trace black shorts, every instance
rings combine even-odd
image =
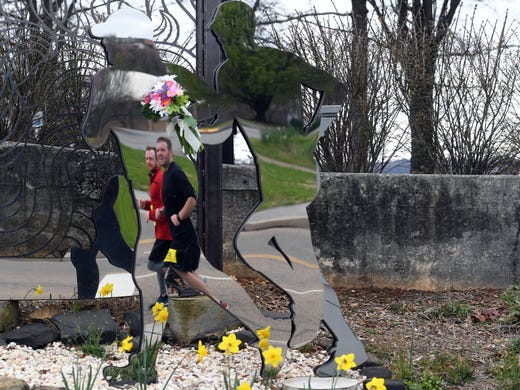
[[[174,268],[184,272],[190,272],[194,271],[198,268],[200,259],[201,250],[196,241],[172,240],[170,247],[176,250],[176,254],[177,262],[172,264]]]
[[[153,246],[149,256],[148,259],[150,262],[159,263],[163,261],[170,247],[172,241],[168,240],[156,240]]]

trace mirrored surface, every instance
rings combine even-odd
[[[153,303],[158,295],[156,274],[147,269],[148,255],[155,238],[153,226],[138,208],[138,199],[147,197],[146,188],[138,190],[131,183],[136,180],[125,166],[124,153],[142,153],[143,171],[146,145],[155,145],[156,137],[165,135],[165,123],[146,120],[140,112],[142,98],[160,74],[174,74],[193,100],[190,110],[197,119],[204,145],[220,144],[233,137],[235,164],[254,167],[259,201],[246,213],[234,240],[237,256],[256,273],[285,292],[288,303],[286,313],[268,313],[231,277],[212,267],[203,255],[198,272],[206,278],[207,286],[216,297],[229,303],[229,311],[252,331],[271,325],[271,345],[297,348],[313,340],[324,317],[330,330],[348,328],[334,299],[335,295],[322,277],[315,259],[308,228],[271,228],[249,231],[245,227],[261,203],[269,203],[269,186],[287,185],[286,178],[281,176],[265,185],[261,177],[272,167],[259,159],[251,145],[250,138],[260,138],[264,135],[291,133],[303,137],[320,129],[319,107],[321,103],[341,104],[345,88],[328,74],[315,68],[289,53],[257,45],[254,40],[254,17],[252,9],[243,2],[228,1],[218,8],[211,26],[221,45],[226,58],[215,74],[215,88],[177,64],[163,64],[146,27],[135,30],[135,35],[120,32],[115,13],[99,26],[92,27],[92,34],[101,41],[109,65],[93,72],[89,79],[90,97],[80,102],[86,114],[81,126],[58,143],[42,142],[29,147],[23,137],[11,133],[1,141],[0,160],[6,168],[0,182],[4,201],[1,208],[0,255],[4,259],[10,282],[2,285],[2,300],[25,295],[35,282],[44,286],[51,296],[93,298],[105,277],[112,274],[131,274],[134,291],[140,290],[144,308]],[[20,258],[53,258],[44,268],[55,272],[38,273],[39,280],[24,278],[29,269]],[[364,351],[351,332],[343,332],[351,341],[336,343],[337,353],[351,353],[355,344],[359,363],[365,358]],[[320,91],[320,97],[307,115],[302,114],[301,90],[305,87]],[[178,141],[173,138],[175,155],[183,157]],[[145,324],[153,323],[151,312],[145,310]],[[312,177],[310,186],[316,187],[316,174],[308,172]],[[32,130],[36,132],[41,118],[37,116]],[[150,21],[133,13],[143,24]]]

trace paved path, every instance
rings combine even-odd
[[[301,166],[294,164],[288,163],[257,154],[258,159],[262,161],[268,162],[279,166],[290,168],[314,174],[318,173],[317,172],[317,170]]]

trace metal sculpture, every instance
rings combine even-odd
[[[108,27],[110,16],[102,25],[93,23],[92,37],[67,30],[61,20],[57,31],[42,19],[33,22],[5,19],[1,23],[5,26],[1,49],[2,85],[0,99],[11,104],[3,104],[0,116],[0,163],[6,167],[0,174],[1,203],[0,208],[0,256],[8,260],[19,258],[61,258],[69,249],[76,272],[78,298],[93,297],[98,288],[99,274],[96,258],[97,251],[103,252],[112,264],[130,273],[134,272],[136,247],[139,234],[139,217],[122,158],[115,127],[144,128],[144,121],[139,115],[139,103],[143,94],[157,76],[163,73],[175,73],[194,99],[193,113],[210,131],[203,133],[203,142],[214,145],[240,133],[249,146],[247,133],[250,128],[264,129],[273,125],[294,127],[303,133],[319,128],[319,103],[307,124],[302,116],[299,99],[300,87],[305,86],[321,92],[325,103],[340,104],[343,98],[343,87],[332,77],[288,53],[255,45],[253,37],[255,28],[252,8],[241,2],[229,1],[219,7],[211,26],[219,40],[226,57],[216,74],[217,88],[213,89],[191,73],[191,69],[175,64],[165,67],[162,62],[173,58],[167,50],[161,50],[153,31],[147,27],[136,36],[119,35],[121,24],[114,31]],[[307,262],[294,261],[290,249],[274,235],[260,243],[262,258],[247,256],[242,247],[242,238],[248,234],[240,230],[235,238],[235,246],[243,261],[285,291],[291,303],[289,317],[273,318],[263,313],[237,282],[204,260],[200,268],[208,277],[208,286],[231,303],[230,312],[253,331],[271,325],[271,343],[283,347],[298,347],[312,341],[322,321],[333,334],[336,341],[330,351],[331,359],[316,369],[318,375],[335,375],[334,355],[355,352],[358,365],[366,360],[366,353],[345,322],[335,293],[321,276],[318,266]],[[29,41],[15,37],[19,30],[25,30],[41,49],[25,48]],[[25,58],[27,65],[18,78],[12,65],[14,57]],[[26,87],[29,82],[43,75],[53,82],[49,86]],[[154,294],[144,289],[141,299],[146,305]],[[89,58],[71,62],[79,53],[93,53]],[[37,273],[45,271],[37,260],[31,263]],[[104,56],[96,39],[100,39],[110,66],[106,66]],[[3,291],[0,299],[11,299],[10,293]]]

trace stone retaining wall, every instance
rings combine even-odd
[[[347,287],[373,286],[433,290],[480,288],[503,288],[519,282],[520,177],[512,176],[395,175],[322,173],[321,188],[316,198],[308,207],[312,239],[322,272],[332,285]]]
[[[223,164],[222,186],[223,196],[223,257],[224,267],[227,268],[242,264],[237,255],[233,247],[233,240],[235,233],[245,218],[259,201],[259,194],[255,165],[231,165]]]

